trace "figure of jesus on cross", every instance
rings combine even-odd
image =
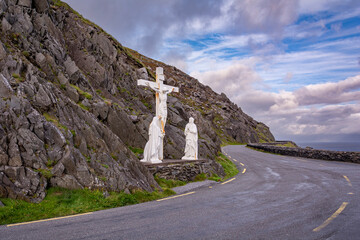
[[[156,116],[160,119],[161,123],[162,138],[161,143],[159,156],[159,160],[163,160],[163,141],[165,134],[165,127],[167,116],[167,94],[168,94],[172,92],[179,92],[179,88],[163,84],[164,80],[163,68],[157,66],[156,71],[156,82],[139,79],[137,83],[138,83],[139,86],[144,86],[149,87],[156,92]]]

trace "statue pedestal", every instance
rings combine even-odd
[[[223,169],[220,164],[213,160],[206,159],[192,160],[170,159],[165,159],[160,163],[141,163],[147,167],[151,174],[158,177],[167,179],[178,180],[189,182],[190,181],[194,181],[196,176],[200,174],[205,174],[209,177],[214,173],[221,177],[225,176]]]
[[[163,159],[162,162],[158,163],[142,162],[145,166],[149,166],[156,165],[156,166],[160,165],[165,166],[171,164],[181,164],[185,163],[206,162],[212,161],[213,160],[203,159],[192,160],[178,159]]]

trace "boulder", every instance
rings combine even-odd
[[[79,98],[80,100],[79,96],[78,91],[74,88],[70,86],[67,86],[66,89],[66,93],[68,97],[76,103],[79,102]]]
[[[59,148],[61,148],[66,144],[66,140],[63,134],[54,124],[49,122],[45,122],[44,124],[44,128],[45,132],[44,133],[45,143],[51,146],[55,146]],[[41,144],[40,142],[39,144]]]
[[[20,152],[19,148],[17,144],[17,139],[15,135],[10,135],[10,141],[8,147],[9,160],[8,165],[13,167],[17,167],[22,166],[22,162],[20,154]]]
[[[16,199],[16,198],[29,200],[32,202],[38,202],[42,200],[45,196],[45,191],[47,184],[45,178],[41,177],[40,174],[34,171],[29,168],[21,167],[8,167],[6,166],[3,172],[0,172],[0,197],[10,197]]]
[[[7,153],[5,153],[1,148],[0,151],[0,166],[4,166],[8,164],[9,157],[8,157]]]
[[[136,115],[130,115],[129,117],[133,123],[136,123],[140,121],[138,116]]]
[[[111,63],[115,61],[117,54],[116,48],[113,45],[113,44],[104,33],[99,33],[101,34],[94,34],[92,38],[95,44],[99,46],[100,50],[101,49],[105,56],[109,58],[110,62]]]
[[[109,110],[109,105],[102,101],[98,102],[97,102],[93,104],[93,109],[94,107],[93,111],[95,116],[99,116],[101,120],[102,119],[103,120],[107,118]]]
[[[65,85],[68,83],[68,79],[61,73],[59,73],[57,77],[58,77],[60,84]]]
[[[61,177],[63,175],[65,168],[65,167],[60,161],[59,163],[55,165],[51,171],[52,175],[56,177]]]
[[[59,187],[69,189],[82,189],[83,187],[76,179],[74,176],[66,174],[67,175],[65,175],[61,177],[55,177],[51,178],[51,185],[55,187]]]
[[[32,0],[18,0],[18,4],[17,2],[18,5],[30,8],[32,7]]]
[[[136,71],[138,78],[146,80],[150,79],[149,78],[147,70],[144,66],[143,68],[140,68],[136,70]]]
[[[12,26],[11,25],[4,16],[2,19],[1,26],[2,24],[2,31],[5,33],[11,30]]]
[[[9,83],[9,82],[0,72],[0,97],[3,98],[7,98],[12,96],[13,92],[13,90]]]
[[[75,73],[79,71],[79,68],[77,67],[75,62],[70,59],[72,58],[68,57],[64,63],[66,70],[66,71],[70,77]]]
[[[0,61],[4,59],[5,59],[7,54],[5,49],[4,48],[3,44],[2,44],[0,40]]]
[[[44,88],[41,84],[39,88],[39,89],[35,96],[35,100],[38,106],[39,106],[46,110],[52,103],[51,99],[50,98],[44,89]]]
[[[49,4],[47,0],[33,0],[33,4],[35,8],[38,13],[43,13],[47,11],[48,11],[49,7]]]
[[[36,52],[35,59],[37,64],[41,67],[43,66],[46,61],[46,58],[42,53],[38,52],[37,54]]]

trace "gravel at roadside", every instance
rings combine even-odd
[[[204,180],[206,181],[195,182],[189,183],[183,186],[181,186],[173,188],[171,189],[174,191],[178,194],[180,194],[192,191],[201,187],[206,187],[211,186],[217,183],[215,182],[217,181],[208,180]]]

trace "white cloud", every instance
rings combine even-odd
[[[227,93],[230,97],[236,96],[240,92],[245,92],[248,90],[252,89],[251,85],[256,82],[261,80],[257,73],[248,65],[246,65],[242,62],[235,62],[230,66],[226,68],[218,70],[210,71],[204,73],[196,72],[191,73],[192,76],[199,79],[203,84],[209,85],[213,87],[215,91]]]
[[[186,72],[188,69],[188,65],[186,60],[186,56],[182,52],[174,51],[168,51],[164,57],[165,61],[168,65],[176,66],[179,69]]]
[[[276,37],[279,35],[281,35],[284,27],[289,24],[296,20],[297,16],[297,0],[260,0],[256,1],[250,0],[228,0],[228,6],[227,13],[231,16],[233,23],[239,31],[244,33],[249,32],[264,32]]]
[[[325,104],[344,103],[354,101],[360,101],[360,75],[348,78],[342,81],[336,82],[332,82],[321,84],[314,84],[306,86],[295,91],[294,94],[300,105]]]
[[[332,82],[316,84],[310,84],[291,91],[286,91],[282,90],[277,93],[260,90],[256,86],[264,82],[251,66],[255,63],[247,65],[243,63],[236,62],[229,66],[223,69],[200,73],[200,72],[191,74],[204,83],[209,85],[215,90],[219,92],[224,91],[233,101],[244,109],[244,111],[259,120],[268,124],[277,138],[285,138],[292,135],[294,139],[304,138],[314,135],[325,135],[330,133],[339,134],[360,134],[359,120],[360,114],[360,75],[354,76],[338,82]]]
[[[290,82],[293,77],[293,73],[291,72],[287,72],[284,78],[284,82],[288,83],[289,82]]]
[[[342,11],[345,9],[353,9],[357,7],[359,7],[359,2],[356,0],[315,0],[317,1],[311,0],[299,0],[299,5],[298,12],[301,14],[307,14],[326,11]]]

